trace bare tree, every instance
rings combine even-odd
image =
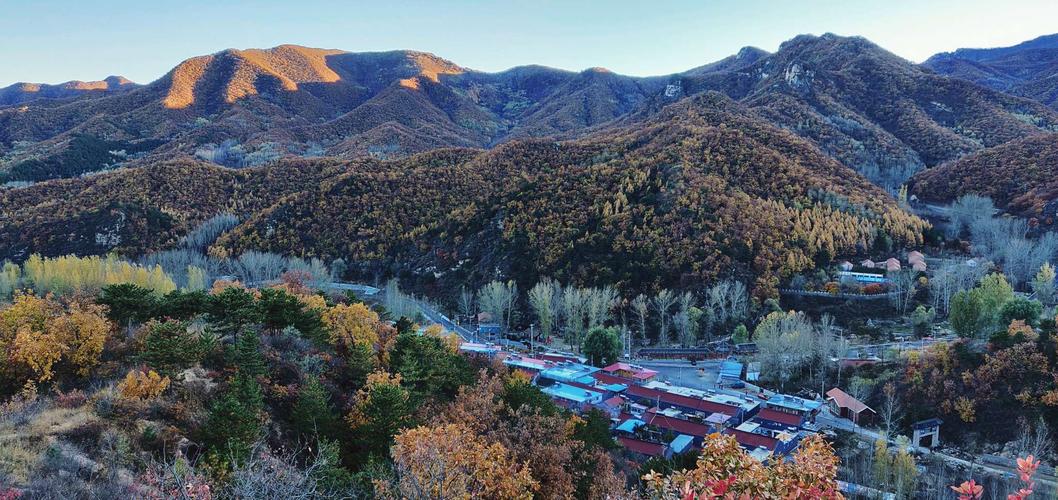
[[[567,285],[561,294],[562,314],[565,335],[568,343],[572,344],[576,350],[581,343],[581,337],[585,331],[586,309],[586,301],[583,291],[571,285]]]
[[[678,302],[678,311],[674,318],[674,323],[681,345],[688,346],[694,344],[694,333],[692,324],[691,310],[694,306],[694,296],[689,292],[685,292],[679,296]]]
[[[465,286],[460,289],[459,303],[460,311],[464,317],[469,319],[475,315],[475,299],[473,291],[469,290]]]
[[[498,281],[493,281],[481,287],[478,293],[478,302],[483,310],[491,315],[493,320],[504,326],[504,332],[508,332],[510,327],[511,317],[514,311],[514,305],[516,301],[517,291],[517,286],[512,280],[505,283]]]
[[[653,298],[653,304],[659,318],[659,341],[663,340],[668,340],[668,323],[669,311],[677,299],[671,290],[663,289]]]
[[[917,291],[917,272],[910,269],[906,269],[889,273],[889,277],[892,284],[893,294],[891,297],[894,307],[902,313],[900,314],[905,314],[909,305],[913,299]]]
[[[1024,456],[1031,455],[1035,457],[1046,457],[1050,455],[1054,447],[1053,443],[1050,437],[1050,429],[1046,421],[1041,416],[1035,424],[1031,425],[1024,417],[1020,417],[1017,428],[1022,430],[1014,444],[1014,448],[1018,456]]]
[[[528,294],[528,300],[530,307],[534,313],[542,335],[546,337],[551,335],[559,314],[561,295],[561,286],[555,281],[549,278],[546,278],[531,288]]]
[[[631,305],[633,311],[636,316],[639,326],[639,333],[644,341],[647,339],[647,333],[646,328],[649,309],[649,299],[644,294],[640,294],[632,300]]]
[[[883,388],[883,402],[880,413],[885,429],[886,435],[891,436],[895,427],[901,421],[903,408],[899,398],[895,384],[889,381]]]
[[[586,312],[586,316],[588,323],[587,327],[589,330],[597,326],[601,326],[607,322],[610,318],[611,312],[617,302],[618,296],[617,292],[612,287],[606,287],[600,288],[590,288],[583,291],[585,300]]]

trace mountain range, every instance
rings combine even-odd
[[[146,86],[124,83],[93,92],[91,85],[12,95],[0,109],[0,172],[13,188],[0,190],[0,257],[20,259],[35,251],[47,254],[120,252],[133,255],[170,247],[196,224],[223,210],[239,213],[242,223],[216,243],[216,253],[254,249],[358,261],[362,272],[411,273],[423,282],[487,279],[498,273],[527,281],[543,274],[581,283],[615,283],[634,288],[682,285],[732,274],[747,278],[761,298],[773,294],[780,279],[843,255],[863,254],[921,241],[926,224],[898,207],[890,194],[907,182],[920,198],[945,201],[964,193],[998,188],[997,203],[1028,216],[1049,206],[1058,189],[1037,189],[1027,198],[1018,192],[1052,167],[1058,112],[1037,96],[974,80],[969,74],[944,74],[939,55],[917,66],[860,37],[798,35],[771,53],[750,46],[725,59],[671,75],[633,78],[595,67],[579,73],[529,65],[497,73],[477,72],[428,53],[409,51],[358,53],[285,45],[270,49],[228,50],[187,60]],[[1032,61],[1018,53],[1047,50],[1045,41],[987,53],[959,50],[948,56],[969,61]],[[982,174],[960,174],[1044,162],[1044,168],[1026,168],[1017,182],[999,183]]]
[[[923,65],[941,74],[960,78],[1001,91],[1033,99],[1058,110],[1058,34],[1044,36],[1009,47],[981,49],[959,49],[953,52],[937,54],[926,61]]]

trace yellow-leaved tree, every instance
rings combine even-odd
[[[498,443],[489,443],[462,424],[447,424],[431,427],[424,426],[408,429],[396,436],[391,452],[397,477],[393,483],[376,483],[376,491],[384,498],[423,499],[447,498],[530,499],[537,487],[527,466],[514,460],[507,448]]]
[[[92,367],[98,364],[105,343],[113,325],[106,319],[105,308],[97,305],[77,302],[66,304],[60,303],[50,295],[42,297],[26,292],[15,292],[13,303],[0,309],[0,352],[5,353],[2,371],[5,382],[20,384],[27,381],[42,382],[49,380],[54,376],[54,366],[63,360],[81,376],[87,375]]]

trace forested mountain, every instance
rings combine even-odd
[[[689,74],[680,79],[681,93],[687,95],[706,90],[718,90],[741,102],[772,123],[792,131],[817,144],[824,151],[883,186],[896,187],[915,172],[974,151],[1058,127],[1058,114],[1035,102],[1016,98],[960,80],[939,76],[890,53],[863,38],[828,34],[820,36],[802,35],[782,44],[776,53],[755,58],[752,64],[704,74]]]
[[[1038,218],[1040,222],[1049,225],[1054,224],[1058,211],[1058,134],[1044,134],[1030,137],[968,155],[956,161],[922,172],[913,179],[912,192],[926,201],[948,202],[964,194],[977,194],[991,198],[998,207],[1018,215]]]
[[[573,141],[518,140],[489,150],[445,149],[396,160],[365,159],[341,163],[328,160],[286,160],[267,167],[234,170],[198,163],[172,163],[4,191],[0,200],[4,257],[18,257],[32,250],[47,253],[99,253],[115,248],[130,253],[166,246],[195,223],[226,209],[245,215],[244,222],[217,244],[233,252],[250,248],[363,263],[361,271],[410,272],[426,283],[436,280],[481,280],[497,272],[529,283],[542,274],[584,284],[605,283],[635,288],[682,284],[733,274],[755,279],[757,294],[772,295],[780,276],[802,270],[841,254],[867,251],[875,245],[919,242],[924,223],[900,210],[885,193],[799,137],[752,116],[742,106],[715,92],[673,104],[645,123],[605,130]]]
[[[661,79],[624,77],[599,68],[576,73],[535,66],[514,68],[500,73],[475,72],[430,54],[408,51],[359,54],[286,45],[266,50],[229,50],[184,61],[157,81],[129,92],[76,101],[33,101],[17,107],[0,108],[0,152],[8,152],[0,165],[14,181],[72,176],[150,153],[151,158],[193,153],[233,167],[289,155],[402,156],[439,147],[487,147],[509,137],[551,135],[584,130],[626,113],[662,85]],[[244,161],[243,154],[258,153],[258,161]],[[126,155],[106,154],[123,149]]]
[[[9,180],[35,180],[73,176],[117,166],[137,165],[189,155],[231,167],[258,165],[285,156],[324,156],[397,158],[441,147],[487,148],[515,138],[557,136],[568,140],[596,130],[644,121],[679,99],[715,90],[743,103],[749,113],[796,133],[880,185],[894,189],[914,172],[974,151],[1058,127],[1058,114],[1039,104],[934,73],[894,56],[864,39],[830,35],[804,35],[784,43],[774,55],[749,46],[731,57],[675,75],[645,78],[622,76],[597,67],[577,73],[538,66],[517,67],[498,73],[477,72],[425,52],[354,53],[286,45],[270,49],[230,50],[186,60],[155,82],[123,92],[91,94],[77,99],[41,99],[0,108],[0,175]]]
[[[1058,108],[1058,34],[1044,36],[1009,47],[982,49],[961,49],[951,52],[936,54],[922,64],[940,74],[960,78],[1008,93],[1033,99],[1054,108]]]

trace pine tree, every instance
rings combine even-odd
[[[302,437],[306,439],[331,436],[337,429],[337,417],[330,403],[326,390],[317,377],[307,376],[291,414],[292,428]]]

